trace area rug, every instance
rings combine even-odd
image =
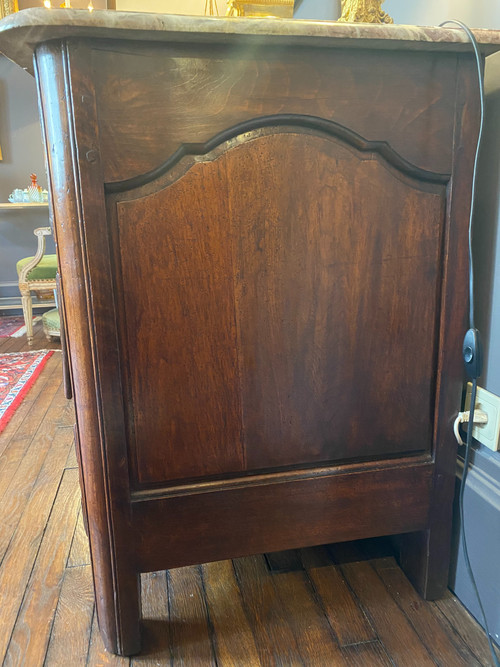
[[[0,433],[3,431],[28,391],[34,383],[53,352],[45,350],[0,354]]]
[[[26,334],[26,328],[24,322],[24,318],[21,316],[5,316],[0,318],[0,338],[7,337],[20,337]],[[37,316],[32,319],[34,324],[40,320],[41,316]]]

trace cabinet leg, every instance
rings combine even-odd
[[[433,600],[442,597],[447,589],[451,543],[451,536],[450,531],[447,527],[439,530],[436,526],[425,531],[401,535],[396,538],[396,543],[399,554],[399,561],[401,567],[419,594],[426,600]]]
[[[141,605],[140,600],[140,576],[134,572],[121,576],[117,592],[110,586],[105,586],[94,576],[96,604],[98,623],[100,632],[107,651],[119,655],[126,656],[138,653],[141,647],[140,628]]]

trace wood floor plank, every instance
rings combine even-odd
[[[94,597],[91,567],[87,565],[70,569],[65,571],[58,603],[45,661],[46,667],[67,667],[70,661],[72,667],[84,667],[87,663],[88,649],[94,609]]]
[[[62,383],[59,378],[59,386],[51,401],[42,421],[31,437],[29,447],[32,451],[29,456],[23,456],[10,480],[0,500],[0,514],[2,518],[2,530],[0,534],[0,563],[3,558],[13,534],[25,509],[26,504],[36,483],[53,444],[56,433],[61,431],[61,417],[68,402],[62,392]],[[68,432],[62,438],[66,440],[72,441],[72,433]],[[60,464],[56,467],[62,473],[63,468]],[[5,480],[6,471],[1,475]],[[66,452],[70,450],[68,445]],[[3,454],[7,456],[7,451]]]
[[[342,648],[342,654],[346,662],[349,667],[394,667],[394,663],[388,656],[382,644],[378,641],[372,641],[374,642],[356,644]]]
[[[282,572],[299,571],[303,569],[303,567],[298,550],[284,550],[286,551],[267,553],[264,555],[271,572]]]
[[[7,353],[19,351],[26,345],[27,347],[27,342],[26,335],[16,338],[12,336],[5,338],[0,339],[0,353]]]
[[[78,464],[75,447],[74,447],[70,450],[65,466],[65,468],[78,468]]]
[[[34,324],[33,331],[33,342],[31,346],[28,345],[27,338],[25,334],[19,337],[0,338],[0,353],[14,352],[30,350],[47,349],[60,349],[60,341],[53,339],[49,341],[45,336],[41,320]]]
[[[394,558],[374,559],[371,563],[395,601],[404,612],[437,664],[445,667],[450,664],[459,667],[481,667],[481,665],[471,653],[465,644],[459,637],[455,637],[441,624],[439,616],[434,611],[434,607],[420,597],[398,566]]]
[[[302,560],[336,636],[340,646],[345,646],[362,642],[370,642],[376,639],[376,634],[368,619],[355,598],[340,571],[329,558],[327,549],[301,549]],[[322,559],[318,559],[321,553]]]
[[[215,665],[215,661],[207,608],[200,567],[194,566],[169,570],[167,574],[168,588],[170,635],[172,650],[172,663],[174,667],[193,664],[197,661],[208,666]]]
[[[248,622],[243,608],[240,590],[237,584],[231,561],[226,560],[202,565],[202,573],[207,603],[214,636],[214,646],[216,653],[217,667],[224,667],[242,665],[249,667],[260,667],[260,662],[252,631]]]
[[[99,631],[96,612],[94,615],[89,645],[89,650],[87,662],[87,667],[130,667],[130,658],[117,656],[106,651],[101,637]],[[50,667],[48,664],[46,667]]]
[[[294,635],[304,664],[335,667],[346,664],[327,619],[323,611],[316,601],[313,588],[305,572],[303,571],[278,574],[274,575],[273,580],[284,612],[289,620]]]
[[[88,538],[84,527],[82,511],[80,507],[70,550],[66,567],[68,568],[79,567],[85,565],[90,565],[91,562]]]
[[[368,561],[344,563],[339,566],[344,576],[360,602],[371,623],[389,655],[398,667],[430,667],[436,665],[405,615],[395,602],[383,583]]]
[[[38,551],[52,507],[61,478],[68,450],[72,443],[73,436],[69,429],[62,428],[57,430],[51,447],[15,531],[0,568],[0,591],[2,591],[2,612],[0,616],[0,661],[5,654],[10,637]]]
[[[1,337],[0,340],[0,354],[9,353],[11,345],[12,345],[12,337]]]
[[[51,441],[47,438],[33,440],[32,446],[35,451],[31,456],[25,456],[12,477],[0,501],[0,514],[2,518],[2,529],[0,533],[0,562],[2,561],[14,533],[17,528],[20,518],[25,510],[26,505],[51,447]]]
[[[297,644],[291,628],[288,623],[274,585],[274,577],[269,571],[263,555],[233,559],[233,564],[247,617],[252,628],[261,664],[265,667],[273,667],[277,665],[299,665],[303,664]]]
[[[37,401],[49,391],[51,386],[50,381],[52,381],[52,396],[57,389],[58,381],[61,376],[61,368],[60,357],[56,355],[51,356],[42,370],[37,380],[27,393],[0,437],[0,454],[1,456],[10,444],[14,437],[19,435],[24,432],[30,434],[33,430],[33,423],[39,424],[40,418],[38,406],[35,407]],[[46,400],[46,405],[50,404]]]
[[[28,346],[26,334],[18,337],[11,337],[1,339],[1,347],[0,352],[5,353],[21,351],[25,348],[28,348]],[[33,332],[35,333],[39,326],[38,322],[33,325]],[[20,313],[20,314],[22,318],[22,313]]]
[[[138,667],[154,667],[171,664],[171,653],[169,623],[169,610],[166,571],[148,573],[141,576],[142,616],[142,647],[141,656],[131,658],[131,665]]]
[[[441,599],[432,603],[443,616],[449,624],[452,629],[464,640],[473,654],[474,654],[481,664],[488,665],[492,664],[492,659],[487,639],[483,629],[470,613],[466,610],[458,599],[448,590]],[[497,656],[500,660],[500,649],[496,648]]]
[[[25,456],[27,450],[33,438],[33,434],[37,431],[61,384],[60,368],[56,361],[52,363],[52,357],[43,370],[34,386],[28,393],[1,436],[2,446],[2,454],[0,458],[0,499],[5,493],[6,489],[19,465]]]
[[[77,471],[71,470],[64,472],[28,584],[13,631],[4,662],[5,667],[17,666],[23,662],[28,665],[39,665],[43,664],[47,648],[54,616],[64,575],[66,563],[77,517],[79,498],[77,483]]]

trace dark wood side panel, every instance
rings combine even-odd
[[[453,497],[455,484],[457,445],[451,425],[460,405],[464,379],[464,374],[461,351],[464,333],[467,329],[468,263],[467,239],[471,193],[472,169],[479,126],[479,98],[476,65],[471,54],[463,54],[460,58],[458,72],[453,152],[454,156],[453,175],[449,190],[449,204],[447,208],[447,228],[444,263],[446,267],[440,309],[441,319],[439,348],[440,352],[437,362],[438,385],[436,394],[435,453],[435,470],[432,496],[433,510],[430,515],[428,530],[405,536],[400,540],[401,565],[417,590],[427,599],[434,599],[443,595],[446,590],[451,544],[452,506],[450,501]]]
[[[207,162],[196,162],[180,179],[162,190],[164,182],[123,197],[117,205],[116,262],[120,272],[118,308],[125,333],[122,344],[129,398],[129,445],[136,462],[139,485],[178,479],[430,450],[432,437],[434,390],[433,367],[437,342],[436,309],[440,293],[440,260],[445,191],[444,185],[426,185],[401,176],[381,159],[355,151],[328,137],[276,128],[261,136],[255,135]]]
[[[63,279],[63,295],[72,370],[73,389],[78,422],[82,430],[81,439],[75,433],[80,449],[80,462],[88,521],[90,543],[94,566],[93,574],[95,591],[100,599],[112,600],[114,596],[108,511],[106,503],[105,476],[100,458],[101,449],[97,402],[94,385],[90,335],[87,327],[80,324],[89,320],[89,307],[86,290],[80,226],[79,196],[72,173],[74,154],[72,129],[68,111],[59,101],[69,99],[66,53],[63,44],[52,44],[51,48],[41,45],[36,52],[36,70],[44,128],[44,136],[49,172],[54,221],[54,232],[57,243],[58,263]],[[117,630],[113,615],[103,615],[100,626],[105,643],[115,651],[118,645]]]
[[[250,469],[416,451],[430,448],[433,392],[433,358],[436,342],[435,318],[440,279],[439,253],[444,213],[444,186],[426,187],[400,177],[379,159],[366,159],[333,140],[301,134],[276,134],[238,148],[225,156],[230,188],[229,209],[235,247],[237,306],[241,352],[243,417],[247,460]],[[407,355],[411,349],[420,361],[417,366]]]
[[[359,51],[293,47],[270,48],[258,43],[243,40],[239,46],[168,45],[124,44],[122,50],[118,41],[111,48],[97,41],[91,58],[97,95],[103,169],[106,182],[120,181],[149,171],[163,162],[185,142],[205,142],[220,131],[253,117],[282,113],[307,114],[333,120],[357,132],[369,140],[385,140],[407,160],[424,169],[449,174],[451,166],[452,127],[448,120],[453,114],[456,55],[407,52]]]
[[[134,538],[137,542],[138,568],[143,572],[260,553],[421,529],[426,525],[429,508],[429,496],[432,480],[432,466],[429,462],[412,465],[400,465],[389,468],[372,468],[286,482],[266,484],[252,484],[242,487],[168,498],[136,501],[132,503]]]
[[[89,51],[83,47],[69,54],[66,43],[52,43],[37,48],[36,65],[50,177],[50,183],[59,266],[61,271],[64,302],[80,448],[99,625],[107,648],[112,651],[130,653],[138,650],[140,640],[138,621],[140,610],[138,578],[129,549],[127,513],[124,509],[128,498],[128,476],[116,472],[126,470],[124,424],[115,339],[115,319],[112,313],[113,300],[110,287],[110,267],[105,228],[105,204],[96,133],[95,106],[92,83],[88,75]],[[72,92],[77,89],[80,93],[72,98]]]
[[[198,169],[166,190],[147,197],[118,203],[119,253],[123,295],[123,314],[126,324],[122,347],[124,355],[123,366],[129,371],[128,386],[131,404],[129,414],[131,448],[136,460],[139,481],[144,482],[207,475],[243,470],[245,466],[241,436],[241,414],[231,249],[227,211],[228,186],[224,164],[215,164],[207,169]]]

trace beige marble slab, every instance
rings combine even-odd
[[[103,39],[124,39],[173,42],[236,42],[249,39],[267,44],[314,45],[321,47],[417,50],[432,50],[463,51],[471,48],[465,33],[457,28],[422,27],[403,25],[349,24],[326,21],[316,21],[289,19],[219,18],[129,12],[73,10],[34,8],[11,15],[0,21],[0,52],[26,69],[30,69],[32,65],[32,55],[36,45],[48,40],[70,37],[93,37]],[[486,56],[500,50],[500,31],[482,29],[473,31]]]

